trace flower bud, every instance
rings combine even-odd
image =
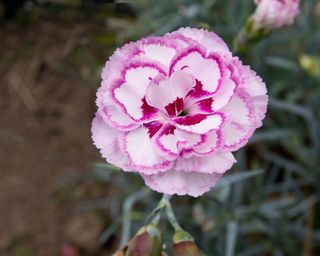
[[[200,252],[197,246],[194,241],[193,237],[190,234],[183,230],[177,230],[173,237],[173,255],[176,256],[200,256]]]
[[[275,0],[255,0],[256,5],[257,3],[257,8],[253,16],[254,21],[258,27],[262,27],[271,30],[281,28],[281,27],[293,24],[295,19],[298,15],[300,11],[299,8],[300,0],[281,0],[283,1]]]
[[[125,254],[125,256],[159,256],[161,255],[162,247],[162,243],[163,243],[161,231],[159,230],[157,226],[150,224],[152,225],[145,226],[140,229],[135,236],[129,243],[128,248]]]

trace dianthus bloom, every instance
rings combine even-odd
[[[300,0],[255,0],[257,7],[256,11],[254,14],[253,18],[258,27],[266,28],[270,30],[279,28],[284,26],[293,24],[295,19],[299,13],[299,8]]]
[[[92,136],[95,144],[107,161],[120,167],[125,171],[139,173],[151,189],[162,193],[171,194],[198,196],[210,190],[222,176],[236,161],[232,153],[246,144],[248,140],[265,116],[267,102],[266,87],[262,80],[248,66],[244,66],[237,57],[233,57],[226,44],[216,34],[200,29],[182,28],[177,31],[167,34],[162,37],[149,37],[126,45],[116,51],[107,62],[102,73],[102,83],[97,93],[97,102],[98,110],[92,126]]]

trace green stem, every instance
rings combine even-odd
[[[180,226],[174,213],[171,205],[170,200],[172,196],[164,194],[162,198],[159,202],[157,206],[149,215],[146,219],[147,224],[148,223],[150,222],[153,224],[157,225],[159,222],[163,209],[165,209],[167,218],[171,225],[174,229],[175,231],[180,230],[182,230],[181,226]],[[151,222],[150,220],[151,218]]]
[[[180,226],[174,213],[170,202],[168,201],[167,200],[166,209],[166,214],[168,219],[170,223],[174,229],[175,231],[182,230],[181,226]]]
[[[158,224],[159,221],[161,216],[162,211],[166,206],[167,202],[170,200],[171,196],[172,195],[169,195],[163,194],[162,198],[159,202],[154,210],[148,215],[146,219],[146,223],[152,222],[150,223],[154,224]]]

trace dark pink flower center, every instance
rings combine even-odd
[[[175,98],[177,99],[173,102],[167,105],[165,108],[169,117],[174,117],[180,115],[184,108],[184,102],[182,98]]]

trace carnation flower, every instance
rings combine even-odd
[[[266,87],[261,78],[248,66],[244,66],[237,57],[233,57],[224,41],[214,33],[202,29],[182,28],[161,37],[148,37],[136,42],[130,43],[117,50],[106,63],[102,75],[102,82],[97,94],[97,102],[98,110],[92,124],[92,136],[94,143],[108,162],[120,167],[125,171],[139,173],[150,188],[161,193],[198,196],[210,190],[224,174],[236,161],[232,153],[246,144],[256,128],[260,127],[266,111],[267,102]]]
[[[253,18],[257,26],[260,27],[265,28],[270,30],[279,28],[284,26],[293,24],[294,20],[299,13],[299,6],[300,0],[255,0],[257,7],[256,11],[254,14]]]

